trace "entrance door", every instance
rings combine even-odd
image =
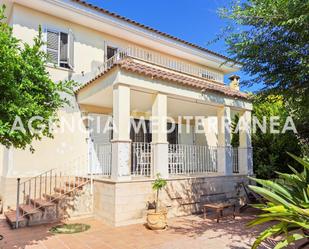
[[[151,143],[152,139],[152,136],[150,132],[150,124],[149,120],[144,120],[134,119],[135,127],[136,128],[140,128],[135,130],[133,126],[134,125],[131,125],[130,136],[132,143],[136,142],[137,143]],[[142,123],[139,123],[140,122]],[[141,125],[142,124],[144,125]]]
[[[167,123],[167,128],[168,132],[167,136],[167,140],[169,144],[178,144],[178,124]]]
[[[90,136],[90,140],[89,147],[91,156],[90,161],[89,170],[92,174],[109,175],[111,174],[111,150],[112,128],[112,117],[108,115],[100,114],[89,114],[90,122],[89,121]]]

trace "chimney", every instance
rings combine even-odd
[[[239,86],[239,82],[240,78],[238,75],[233,75],[229,77],[230,81],[230,84],[229,85],[231,89],[239,91],[240,90]]]

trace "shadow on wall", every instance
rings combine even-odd
[[[245,193],[243,188],[241,188],[241,182],[246,182],[246,179],[239,179],[235,180],[227,181],[223,178],[219,177],[214,179],[209,178],[191,179],[182,180],[174,181],[169,182],[162,197],[162,201],[166,204],[169,209],[170,216],[175,216],[186,215],[190,214],[201,213],[203,204],[211,202],[233,201],[237,203],[244,199]]]

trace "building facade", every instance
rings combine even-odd
[[[163,202],[169,209],[169,216],[183,215],[199,211],[202,202],[225,198],[240,198],[239,183],[247,181],[246,176],[252,174],[252,153],[250,133],[250,125],[252,105],[246,94],[239,91],[238,76],[232,76],[230,84],[224,84],[224,76],[239,70],[241,66],[221,55],[81,1],[75,0],[6,0],[8,21],[13,28],[14,36],[25,42],[31,44],[41,25],[45,42],[44,50],[49,54],[49,62],[46,67],[53,81],[74,80],[79,83],[74,96],[70,96],[71,105],[58,111],[62,123],[55,131],[54,139],[44,139],[33,143],[35,151],[0,148],[1,192],[4,209],[16,207],[16,178],[26,181],[53,169],[68,173],[73,176],[83,174],[91,179],[93,204],[90,214],[99,217],[108,223],[117,226],[144,221],[148,201],[152,202],[154,197],[151,187],[154,178],[159,174],[168,180],[168,186],[163,194]],[[233,137],[231,123],[236,115],[242,120],[239,126],[239,140],[233,148],[232,143]],[[29,195],[36,195],[34,179],[29,186]],[[57,180],[57,176],[50,173],[50,179]],[[54,191],[51,184],[53,180],[50,180],[50,192]]]

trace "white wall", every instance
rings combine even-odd
[[[64,108],[59,111],[59,117],[66,120],[69,125],[59,127],[54,134],[54,138],[43,138],[42,141],[34,141],[32,144],[36,152],[31,153],[28,147],[24,150],[11,149],[11,160],[7,156],[3,160],[3,165],[7,165],[5,173],[7,177],[24,177],[33,176],[50,169],[55,168],[60,168],[65,169],[70,167],[70,162],[86,157],[88,149],[87,142],[88,134],[80,131],[84,128],[81,113],[74,97],[71,97],[72,106]],[[72,28],[76,37],[75,49],[76,67],[76,72],[83,71],[91,71],[93,66],[98,62],[103,63],[103,42],[98,38],[99,34],[83,27],[74,25],[47,15],[39,13],[27,8],[15,4],[12,15],[13,32],[15,36],[23,41],[31,44],[38,31],[39,23],[43,26],[47,24],[54,28],[65,29]],[[52,79],[55,81],[68,79],[72,73],[67,70],[51,68],[48,68]],[[75,131],[72,131],[72,126],[75,126]],[[1,153],[2,157],[5,153]]]
[[[23,41],[32,44],[33,38],[37,35],[39,25],[65,30],[72,29],[75,36],[75,45],[74,49],[75,67],[74,72],[62,69],[48,68],[52,79],[56,81],[69,78],[73,75],[79,75],[83,72],[87,73],[94,70],[99,65],[103,63],[104,55],[104,41],[109,41],[118,46],[126,47],[128,42],[94,30],[90,28],[75,24],[19,5],[15,4],[13,9],[11,21],[13,28],[14,35]],[[8,177],[35,175],[45,170],[64,165],[69,161],[87,152],[87,134],[79,132],[74,133],[67,130],[62,134],[56,134],[54,139],[45,138],[41,141],[34,142],[35,153],[31,154],[28,149],[24,150],[13,150],[13,164],[8,170]],[[132,85],[136,84],[149,89],[159,86],[159,90],[163,92],[167,92],[189,97],[193,99],[201,98],[199,92],[194,92],[191,90],[180,88],[175,89],[158,81],[154,83],[144,77],[132,78],[127,75],[123,74],[122,80],[126,83]],[[67,108],[60,111],[59,115],[69,121],[73,120],[77,123],[81,123],[81,114],[74,99],[72,100],[73,108]],[[214,98],[219,100],[220,104],[228,104],[243,107],[251,107],[251,104],[247,104],[243,102],[209,95],[209,101],[213,101]],[[192,137],[188,136],[181,139],[184,143],[192,144]],[[197,141],[202,142],[203,138],[201,136]]]

